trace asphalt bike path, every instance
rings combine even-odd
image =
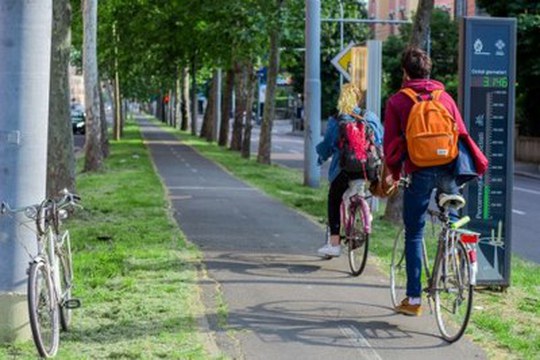
[[[203,330],[212,340],[208,347],[236,359],[486,359],[485,353],[465,338],[451,345],[440,339],[434,318],[427,310],[421,317],[413,318],[394,313],[391,304],[388,278],[376,271],[373,261],[368,261],[364,274],[357,278],[349,276],[346,256],[331,260],[322,260],[314,254],[324,240],[325,232],[323,227],[234,177],[222,168],[179,141],[176,137],[144,117],[138,117],[142,134],[158,173],[161,177],[172,205],[175,218],[188,240],[202,249],[205,270],[199,281],[207,313],[204,319],[199,320],[207,326]],[[220,301],[226,304],[227,317],[225,325],[216,311]]]

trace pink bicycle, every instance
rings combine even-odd
[[[369,240],[372,216],[367,200],[372,196],[367,196],[366,182],[362,179],[349,181],[349,187],[344,194],[340,209],[341,221],[341,232],[342,244],[347,247],[350,271],[353,276],[358,276],[364,271],[367,260]]]

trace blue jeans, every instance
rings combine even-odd
[[[449,194],[459,194],[459,188],[456,183],[454,172],[454,162],[447,165],[425,168],[412,173],[412,180],[409,186],[404,190],[404,199],[403,216],[405,228],[405,248],[407,280],[407,288],[406,295],[410,297],[420,297],[422,289],[421,284],[422,260],[422,241],[426,219],[426,214],[432,193],[434,189]]]

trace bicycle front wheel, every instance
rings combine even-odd
[[[364,271],[367,260],[369,240],[369,234],[365,232],[363,218],[361,209],[357,208],[353,216],[352,223],[352,227],[347,235],[348,253],[349,264],[351,273],[354,276],[358,276]]]
[[[71,291],[73,280],[73,274],[72,269],[70,241],[69,232],[67,231],[62,234],[61,245],[57,250],[58,258],[58,265],[60,281],[60,292],[61,300],[59,306],[60,314],[60,322],[62,330],[67,331],[71,322],[72,310],[66,305],[66,301],[71,300]]]
[[[29,312],[29,319],[34,342],[41,357],[52,357],[56,354],[59,344],[59,310],[54,291],[53,284],[48,267],[43,261],[32,262],[29,270],[28,287],[27,291]]]
[[[407,278],[406,269],[405,248],[404,227],[399,232],[394,242],[392,256],[391,260],[390,279],[391,300],[394,307],[397,307],[406,296],[406,286]]]
[[[433,280],[434,292],[435,313],[438,326],[442,336],[445,340],[451,343],[457,341],[463,334],[467,326],[471,313],[473,297],[473,287],[470,282],[470,261],[465,247],[459,240],[454,246],[447,250],[435,271]]]

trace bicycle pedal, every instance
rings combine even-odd
[[[67,308],[68,309],[76,309],[81,307],[81,301],[78,299],[73,298],[67,300],[63,303],[63,307]]]

